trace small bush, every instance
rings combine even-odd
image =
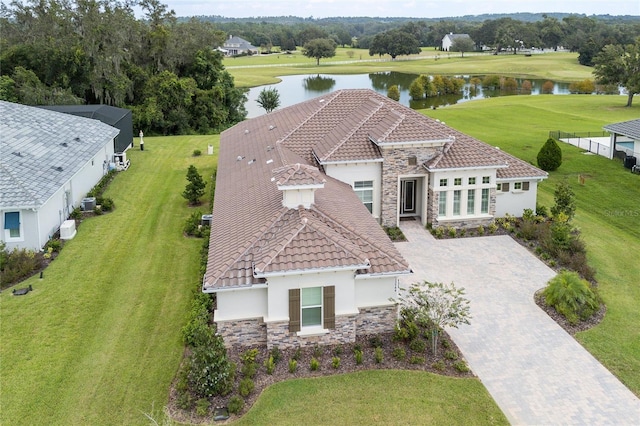
[[[544,218],[548,217],[549,213],[548,212],[547,207],[541,204],[536,204],[536,216],[539,216]]]
[[[241,369],[241,371],[242,375],[246,378],[251,378],[255,377],[256,374],[258,369],[258,364],[254,362],[250,362],[248,363],[244,363]]]
[[[253,348],[255,349],[250,349],[244,352],[240,357],[241,360],[243,364],[249,364],[254,363],[258,354],[258,349]]]
[[[201,416],[205,416],[208,414],[209,408],[211,404],[210,401],[204,398],[200,398],[196,403],[196,411],[197,415]]]
[[[446,369],[446,365],[444,361],[442,360],[440,360],[435,362],[430,366],[436,370],[440,371],[444,371]]]
[[[394,331],[393,340],[396,341],[404,341],[409,340],[409,336],[408,331],[405,327],[401,327],[400,324],[396,324]]]
[[[425,358],[421,356],[412,356],[410,359],[410,363],[413,364],[417,365],[420,364],[424,364],[425,362]]]
[[[441,344],[443,347],[443,348],[447,349],[451,348],[451,342],[448,340],[444,338],[442,339],[441,340]]]
[[[202,214],[200,211],[192,212],[185,222],[183,229],[185,235],[194,237],[201,238],[208,236],[210,230],[210,226],[201,226]]]
[[[202,150],[196,149],[193,151],[193,155],[194,157],[201,156],[202,152],[200,151]]]
[[[498,226],[496,225],[497,224],[493,222],[489,224],[488,229],[489,234],[495,234],[496,230],[497,232]]]
[[[78,220],[82,218],[82,211],[79,207],[75,207],[71,213],[70,212],[69,218],[74,220]]]
[[[358,351],[362,351],[362,347],[361,344],[357,343],[354,346],[354,352]]]
[[[454,351],[449,351],[451,350],[444,352],[444,357],[447,359],[451,360],[455,360],[458,358],[458,354]]]
[[[310,369],[311,371],[315,371],[319,370],[320,366],[320,363],[318,359],[314,357],[312,357],[310,363]]]
[[[194,399],[192,395],[187,391],[179,391],[177,394],[177,403],[178,407],[185,410],[192,409],[194,405]]]
[[[420,353],[424,352],[426,349],[426,345],[425,341],[419,338],[414,338],[409,344],[409,348],[414,351]]]
[[[378,336],[377,335],[372,337],[369,340],[370,346],[373,348],[381,348],[383,345],[382,339]]]
[[[301,349],[299,346],[294,352],[292,359],[299,361],[301,357]]]
[[[456,237],[456,232],[457,232],[455,228],[448,226],[446,230],[447,230],[447,235],[448,233],[449,237],[454,238]]]
[[[244,407],[245,402],[243,398],[237,395],[233,395],[229,400],[227,406],[229,413],[233,414],[237,414],[241,412]]]
[[[480,225],[477,230],[477,234],[481,236],[485,234],[485,230],[484,226]]]
[[[313,353],[315,358],[321,358],[323,354],[323,348],[317,345],[314,348]]]
[[[466,362],[462,360],[458,360],[453,363],[453,367],[459,372],[463,373],[471,371],[470,370],[470,369],[466,363]]]
[[[359,365],[363,363],[363,352],[360,350],[356,350],[354,351],[355,361],[357,365]]]
[[[377,364],[383,363],[384,355],[382,348],[380,347],[376,347],[374,350],[374,359]]]
[[[342,346],[338,345],[333,349],[333,353],[335,356],[339,356],[342,355],[343,351],[343,350]]]
[[[404,360],[406,357],[406,352],[404,348],[400,347],[396,347],[392,352],[392,355],[395,359],[400,360]]]
[[[13,250],[9,251],[2,249],[3,255],[0,264],[0,282],[3,288],[17,282],[30,276],[38,269],[42,266],[42,256],[34,251],[30,250],[14,248]]]
[[[278,346],[275,346],[271,349],[270,354],[272,358],[273,356],[273,360],[274,364],[278,364],[281,358],[281,352]]]
[[[443,238],[444,234],[444,228],[440,227],[436,227],[434,231],[435,233],[435,237],[439,239]]]
[[[288,366],[289,372],[293,374],[297,369],[297,365],[298,363],[296,359],[291,359]]]
[[[338,357],[333,357],[332,360],[332,366],[334,369],[338,369],[340,366],[340,358]]]
[[[45,248],[46,249],[47,249],[51,248],[53,252],[60,252],[62,248],[63,243],[62,240],[56,238],[52,238],[46,243]]]
[[[460,237],[465,237],[467,232],[467,229],[465,228],[463,228],[459,230]]]
[[[272,375],[275,369],[275,363],[274,358],[271,354],[265,361],[264,363],[266,370],[267,374]]]
[[[554,307],[558,313],[562,314],[571,324],[576,324],[580,320],[586,320],[596,312],[599,308],[600,303],[598,295],[586,280],[582,279],[576,272],[570,271],[563,271],[550,280],[548,285],[542,293],[545,299],[546,304]]]
[[[247,397],[254,390],[255,386],[254,381],[249,378],[245,378],[240,381],[238,389],[239,394],[243,397]]]
[[[114,207],[114,203],[112,199],[110,198],[102,198],[101,203],[100,203],[102,211],[105,212],[112,211]]]

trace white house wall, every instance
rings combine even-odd
[[[496,217],[503,217],[507,214],[519,217],[521,217],[524,209],[532,209],[535,213],[536,207],[537,181],[529,181],[529,191],[514,190],[514,182],[523,182],[524,181],[514,180],[509,182],[509,192],[497,191],[496,194]]]
[[[232,290],[222,291],[217,293],[217,308],[214,314],[214,321],[220,321],[237,320],[255,318],[266,317],[267,313],[267,288],[256,288],[237,290]]]
[[[394,303],[389,300],[392,298],[397,299],[396,290],[396,277],[371,277],[355,280],[355,294],[356,306],[359,308],[390,305]]]
[[[382,174],[380,162],[364,162],[360,163],[334,164],[328,164],[324,166],[327,175],[353,186],[355,181],[373,181],[373,208],[372,214],[376,219],[380,218],[381,210],[381,178]]]

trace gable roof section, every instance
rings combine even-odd
[[[317,168],[304,164],[296,163],[284,166],[277,169],[273,170],[274,178],[278,187],[289,186],[313,186],[325,184],[326,180]]]
[[[63,185],[89,161],[108,143],[118,135],[118,130],[99,121],[8,102],[0,101],[0,189],[0,208],[39,208]],[[102,162],[103,158],[95,159]]]
[[[618,134],[632,138],[632,139],[640,141],[640,119],[636,119],[623,122],[615,123],[604,126],[604,129],[612,133]]]
[[[231,36],[223,43],[223,47],[228,48],[236,48],[239,50],[256,50],[258,49],[246,40],[240,37],[236,36]]]

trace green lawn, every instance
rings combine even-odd
[[[601,293],[607,306],[607,313],[603,322],[591,330],[578,334],[577,339],[597,358],[624,382],[636,395],[640,395],[640,238],[640,176],[632,174],[618,162],[593,155],[584,155],[581,150],[567,144],[561,144],[563,155],[563,165],[540,185],[538,200],[550,207],[553,203],[553,191],[557,182],[567,178],[576,194],[577,211],[574,223],[581,229],[587,247],[589,260],[596,268]],[[535,164],[536,155],[552,129],[572,132],[601,131],[604,124],[634,119],[640,116],[640,99],[636,99],[633,108],[625,108],[626,97],[578,95],[564,96],[540,96],[503,97],[469,102],[435,110],[424,111],[430,116],[441,119],[451,126]],[[579,174],[587,176],[583,186],[578,183]]]
[[[198,272],[200,240],[183,238],[182,225],[190,211],[181,195],[186,183],[186,170],[193,162],[204,177],[211,176],[215,159],[209,156],[190,157],[196,147],[206,153],[208,143],[218,143],[219,136],[198,137],[145,138],[145,151],[129,150],[132,166],[117,176],[105,195],[113,198],[117,209],[112,213],[87,220],[79,227],[77,237],[65,244],[61,254],[44,273],[42,282],[36,276],[19,286],[33,284],[34,291],[26,296],[14,297],[8,290],[0,294],[0,369],[1,389],[0,424],[9,425],[57,424],[61,425],[130,424],[146,424],[144,413],[167,404],[169,386],[183,354],[180,331],[184,324],[192,292],[202,280]]]
[[[558,81],[576,81],[592,78],[592,68],[579,65],[576,53],[550,53],[528,57],[521,55],[495,55],[486,54],[474,56],[467,55],[463,58],[457,53],[438,52],[431,50],[425,50],[419,55],[412,55],[408,61],[405,57],[400,57],[395,61],[378,61],[378,56],[370,57],[367,50],[359,49],[338,48],[336,57],[321,60],[317,67],[314,59],[305,58],[299,51],[289,56],[282,54],[234,58],[225,58],[223,64],[234,77],[236,85],[242,87],[251,87],[279,82],[277,76],[321,73],[330,74],[359,74],[376,72],[393,71],[418,74],[445,75],[475,75],[494,74],[546,78]],[[354,58],[349,60],[346,51],[354,51]],[[435,60],[435,54],[439,55],[439,59]]]
[[[278,383],[265,390],[251,410],[234,425],[306,425],[319,424],[342,425],[391,424],[422,425],[486,425],[509,424],[479,380],[471,379],[458,379],[413,371],[377,370],[321,378],[299,379]]]

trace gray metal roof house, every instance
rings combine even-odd
[[[228,39],[224,43],[222,47],[226,52],[226,56],[232,56],[244,53],[254,54],[258,54],[258,48],[254,46],[249,42],[241,37],[235,36],[230,35]]]
[[[74,208],[78,206],[87,193],[108,171],[109,163],[114,155],[114,139],[119,135],[119,130],[98,120],[8,102],[0,101],[0,187],[0,239],[6,243],[8,249],[23,248],[38,250],[55,234]]]

